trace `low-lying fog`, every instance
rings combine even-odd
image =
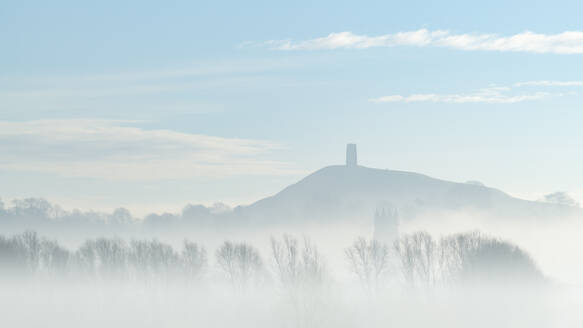
[[[568,217],[528,220],[485,216],[475,212],[437,212],[407,220],[398,220],[390,215],[357,221],[324,219],[324,223],[305,223],[264,225],[242,221],[230,216],[230,210],[222,208],[215,214],[202,207],[186,207],[182,214],[153,215],[139,222],[123,209],[110,214],[65,212],[47,202],[31,199],[2,210],[0,240],[0,302],[3,327],[57,326],[62,327],[187,327],[387,327],[581,327],[583,317],[577,312],[583,305],[583,243],[579,237],[583,227],[581,218]]]
[[[391,244],[373,240],[371,228],[351,225],[316,226],[218,231],[203,230],[165,233],[156,238],[151,235],[124,235],[67,240],[55,234],[47,237],[31,231],[3,235],[0,239],[0,254],[2,281],[0,299],[3,325],[10,327],[36,327],[46,325],[64,327],[179,327],[194,326],[217,327],[469,327],[578,327],[583,321],[577,310],[583,305],[583,290],[580,286],[581,261],[578,220],[568,220],[560,223],[523,225],[487,224],[482,220],[469,221],[465,215],[437,221],[422,220],[401,226],[400,238]]]

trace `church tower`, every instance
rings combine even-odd
[[[356,167],[357,165],[357,157],[356,144],[347,144],[346,153],[346,166],[351,167]]]

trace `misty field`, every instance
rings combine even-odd
[[[212,250],[194,241],[184,240],[177,246],[151,239],[98,238],[86,240],[74,248],[67,248],[32,231],[19,234],[0,236],[0,260],[2,292],[0,303],[5,310],[2,321],[13,327],[35,327],[50,321],[51,326],[72,327],[81,325],[87,327],[176,327],[197,326],[220,327],[378,327],[395,326],[418,327],[556,327],[558,323],[570,325],[576,318],[566,315],[576,305],[577,296],[572,290],[555,284],[544,276],[529,255],[514,244],[475,232],[449,235],[438,239],[427,233],[421,232],[404,235],[391,245],[360,237],[339,250],[345,263],[332,265],[318,247],[317,240],[289,235],[272,236],[263,248],[246,242],[224,241]]]

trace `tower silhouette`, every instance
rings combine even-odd
[[[357,155],[356,144],[347,144],[346,151],[346,166],[351,167],[356,167],[357,165]]]

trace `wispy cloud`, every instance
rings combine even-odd
[[[520,82],[513,85],[517,87],[528,86],[546,86],[567,87],[574,87],[583,86],[583,81],[555,81],[544,80],[540,81],[530,81]]]
[[[286,59],[273,59],[264,58],[252,60],[219,60],[185,64],[180,67],[168,68],[155,68],[138,71],[114,72],[107,73],[99,72],[72,75],[30,76],[0,76],[0,107],[8,117],[29,118],[35,117],[26,113],[41,113],[37,117],[83,117],[82,112],[99,113],[107,117],[117,117],[120,112],[147,113],[139,117],[147,117],[161,113],[205,113],[222,111],[224,107],[223,92],[282,82],[271,74],[295,69],[309,63],[309,61],[293,61]]]
[[[396,95],[385,96],[377,98],[371,99],[371,102],[383,103],[386,102],[404,102],[408,103],[413,102],[424,102],[447,103],[456,103],[460,104],[467,103],[475,103],[508,104],[527,101],[540,100],[550,96],[550,94],[542,92],[532,94],[516,95],[505,95],[499,92],[475,92],[477,93],[461,94],[414,94],[406,96]]]
[[[502,36],[495,34],[489,34],[471,33],[457,34],[444,30],[431,31],[426,29],[374,36],[360,35],[349,32],[332,33],[327,36],[303,41],[281,40],[272,40],[265,43],[277,50],[313,50],[336,49],[362,49],[378,47],[410,46],[423,47],[443,47],[467,51],[474,50],[508,52],[550,53],[557,54],[583,54],[583,31],[568,31],[556,34],[541,34],[528,31],[508,36]]]
[[[410,103],[417,102],[451,103],[455,104],[476,103],[499,104],[510,104],[528,101],[534,101],[541,100],[552,97],[559,97],[567,95],[571,95],[574,93],[564,93],[543,91],[529,92],[521,92],[516,90],[522,87],[532,86],[536,87],[547,86],[565,87],[570,86],[583,86],[583,83],[576,81],[567,82],[553,81],[528,81],[516,83],[511,86],[495,87],[484,88],[471,93],[449,94],[437,94],[433,93],[402,95],[391,95],[370,99],[371,102],[379,103],[400,102]]]
[[[268,159],[270,152],[281,147],[279,144],[268,141],[220,137],[163,130],[147,130],[135,126],[138,122],[103,120],[39,120],[35,121],[18,122],[0,121],[0,168],[10,170],[44,172],[66,176],[87,177],[122,180],[139,180],[178,179],[196,177],[218,177],[238,175],[282,175],[294,173],[291,164]]]

